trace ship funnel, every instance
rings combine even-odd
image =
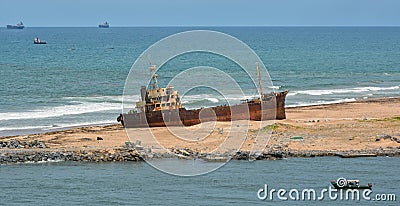
[[[146,101],[145,96],[146,98],[146,87],[144,86],[142,86],[140,91],[141,95],[141,99],[142,101]]]

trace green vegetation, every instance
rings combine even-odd
[[[276,124],[271,124],[273,125],[268,125],[262,128],[263,131],[268,130],[276,130],[279,126]]]
[[[279,126],[276,124],[270,124],[272,125],[267,125],[264,127],[260,129],[250,129],[249,132],[263,132],[271,130],[276,130]]]
[[[394,117],[387,118],[381,119],[371,119],[363,120],[359,120],[359,122],[380,122],[385,121],[385,122],[389,121],[391,122],[396,121],[400,121],[400,116],[396,116]]]
[[[391,118],[396,121],[400,121],[400,116],[398,116],[396,117]]]

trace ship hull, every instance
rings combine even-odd
[[[127,128],[152,127],[179,126],[189,126],[198,124],[202,122],[213,121],[224,121],[247,120],[252,120],[256,121],[278,119],[286,119],[285,108],[285,98],[288,91],[282,92],[276,94],[276,98],[273,98],[269,101],[245,103],[231,106],[220,106],[208,108],[188,110],[184,108],[173,110],[169,110],[135,113],[123,114],[121,120],[123,120],[123,125]]]
[[[25,27],[23,26],[9,25],[8,26],[7,24],[7,29],[22,29]]]
[[[358,189],[362,190],[367,189],[371,190],[372,188],[372,184],[370,185],[357,185],[359,186],[353,185],[348,185],[341,187],[335,182],[331,182],[331,183],[334,187],[336,189],[341,189],[345,190],[350,189]]]

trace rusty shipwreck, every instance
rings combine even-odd
[[[131,110],[127,113],[121,114],[117,119],[125,128],[153,127],[176,126],[189,126],[198,124],[202,122],[215,121],[255,120],[256,121],[278,119],[286,119],[285,108],[285,99],[288,91],[278,92],[272,92],[268,94],[262,93],[262,88],[261,81],[259,76],[259,83],[261,95],[252,99],[242,100],[241,104],[219,106],[207,108],[195,109],[186,109],[182,107],[181,100],[178,91],[171,86],[163,88],[158,86],[157,80],[158,76],[155,72],[152,76],[150,89],[143,85],[140,90],[141,99],[136,104],[135,109]],[[155,71],[154,65],[150,65],[150,70]],[[259,69],[257,64],[258,76],[260,73]]]

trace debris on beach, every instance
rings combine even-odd
[[[294,140],[300,141],[304,139],[302,136],[294,136],[289,139]]]

